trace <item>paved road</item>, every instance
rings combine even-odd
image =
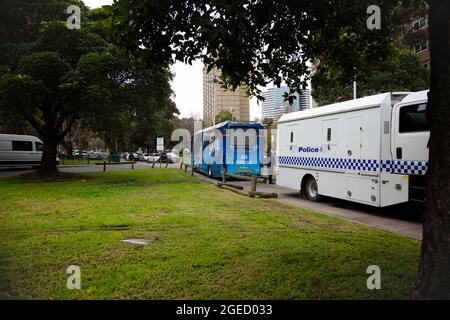
[[[322,199],[321,202],[315,203],[305,199],[300,198],[298,192],[294,190],[274,185],[270,185],[258,184],[257,191],[274,192],[278,194],[278,201],[299,207],[308,209],[328,215],[340,217],[367,226],[379,228],[416,239],[421,240],[422,236],[422,226],[421,219],[422,207],[407,204],[382,208],[376,208],[347,201],[329,198]],[[60,167],[61,171],[66,172],[79,173],[102,172],[103,166],[72,166]],[[31,171],[28,169],[16,170],[0,170],[0,176],[15,176]],[[118,170],[130,170],[131,164],[108,166],[107,171]],[[250,187],[250,182],[242,181],[235,181],[232,183],[243,185],[248,191]],[[136,163],[135,168],[151,168],[151,164],[141,163]],[[207,182],[218,182],[201,175],[194,174]],[[179,165],[174,164],[170,164],[169,168],[179,168]]]
[[[67,166],[59,166],[59,170],[62,172],[79,173],[85,173],[100,172],[104,170],[102,165],[69,166]],[[33,171],[29,168],[23,167],[25,168],[0,169],[0,176],[7,177],[17,176],[23,174]],[[121,164],[119,165],[111,165],[107,166],[107,171],[126,170],[131,170],[131,164]],[[144,162],[135,162],[135,169],[151,168],[153,164],[148,164]],[[179,164],[169,164],[169,168],[179,168]],[[154,167],[158,168],[161,166],[157,163]],[[162,164],[163,169],[166,164]]]

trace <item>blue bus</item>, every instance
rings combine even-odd
[[[202,130],[194,134],[193,143],[193,157],[194,169],[213,178],[220,178],[225,167],[227,173],[239,175],[250,176],[254,174],[260,175],[263,162],[263,156],[265,144],[264,133],[264,127],[259,123],[251,123],[249,124],[238,122],[227,121]]]

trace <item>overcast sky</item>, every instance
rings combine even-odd
[[[192,66],[178,62],[170,68],[175,75],[175,77],[172,83],[172,89],[175,95],[173,98],[180,112],[180,117],[189,117],[194,115],[197,118],[202,118],[203,98],[202,70],[203,66],[201,62],[197,60]],[[256,117],[260,118],[261,108],[257,104],[256,99],[251,99],[250,108],[250,116],[252,120]],[[91,8],[95,8],[104,5],[112,4],[113,0],[83,0],[85,4]]]

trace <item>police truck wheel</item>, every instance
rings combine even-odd
[[[309,177],[306,182],[305,185],[305,192],[308,199],[315,202],[319,201],[320,197],[318,192],[318,188],[316,180],[312,177]]]

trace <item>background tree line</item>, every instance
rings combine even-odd
[[[411,49],[417,41],[427,41],[427,33],[413,31],[410,26],[411,17],[422,17],[427,15],[426,5],[417,5],[398,8],[397,20],[391,21],[396,24],[392,34],[392,42],[388,44],[389,54],[379,59],[368,59],[364,57],[365,52],[361,52],[360,62],[353,72],[348,72],[348,66],[330,56],[322,56],[319,52],[314,60],[315,69],[311,76],[312,95],[316,103],[320,106],[353,99],[353,81],[357,81],[357,96],[361,97],[386,92],[404,92],[425,90],[429,88],[430,73],[428,69],[422,65]],[[346,34],[335,41],[345,47],[350,35]]]
[[[157,136],[170,136],[178,111],[171,98],[170,80],[172,76],[166,63],[148,65],[140,58],[129,54],[115,42],[112,26],[112,11],[110,6],[90,10],[81,1],[49,0],[14,1],[8,0],[1,3],[0,50],[0,130],[5,133],[27,133],[39,136],[45,142],[41,173],[56,173],[56,151],[58,145],[62,145],[67,153],[71,155],[74,142],[78,142],[80,147],[86,139],[101,138],[108,149],[118,152],[125,149],[152,148]],[[66,11],[70,4],[77,4],[82,10],[81,29],[68,29],[66,22],[68,15]]]

